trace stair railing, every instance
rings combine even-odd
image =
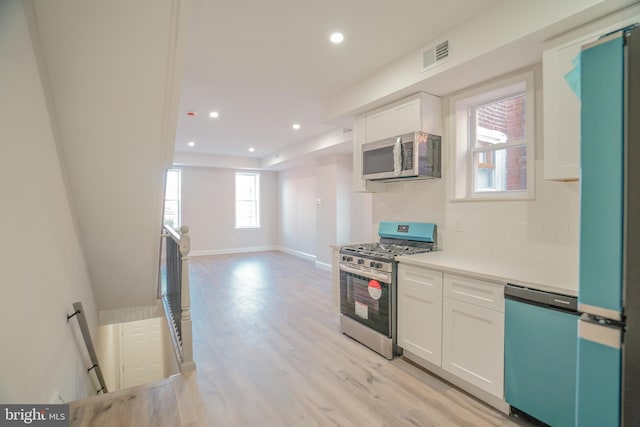
[[[186,225],[181,226],[179,232],[165,224],[164,229],[166,256],[166,281],[162,291],[162,299],[169,322],[172,327],[172,335],[177,351],[181,372],[195,368],[195,363],[193,359],[192,328],[192,323],[190,309],[190,291],[188,261],[189,261],[190,243],[189,229]]]
[[[97,395],[101,392],[108,393],[108,391],[98,360],[92,340],[90,332],[82,304],[81,302],[75,302],[73,305],[74,312],[67,316],[67,324],[73,317],[77,318],[81,333],[89,355],[92,366],[87,369],[87,373],[94,371],[98,380],[99,384],[101,388],[97,390]]]

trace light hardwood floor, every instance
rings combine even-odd
[[[529,424],[503,415],[400,358],[389,361],[338,332],[338,316],[331,305],[330,273],[316,267],[310,262],[278,251],[190,258],[194,350],[197,370],[186,376],[173,377],[160,382],[77,402],[71,404],[72,426],[368,426],[512,426]]]

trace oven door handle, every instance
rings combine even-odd
[[[357,275],[380,281],[386,283],[391,283],[391,279],[390,275],[376,272],[359,270],[343,264],[340,264],[340,270]]]

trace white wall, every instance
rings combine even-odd
[[[536,150],[535,163],[529,164],[535,168],[536,177],[535,181],[536,199],[531,201],[448,203],[446,207],[447,217],[447,231],[445,243],[452,250],[471,253],[489,253],[494,257],[505,260],[526,261],[532,264],[539,264],[541,268],[565,270],[573,270],[577,282],[579,243],[579,182],[560,182],[544,180],[543,123],[543,86],[541,65],[532,68],[535,74],[536,112]],[[577,283],[567,283],[567,288],[577,289]],[[453,114],[448,112],[448,120],[454,120]],[[445,99],[447,108],[449,101]]]
[[[316,187],[317,183],[315,167],[307,166],[284,170],[279,173],[279,243],[282,248],[300,255],[315,259],[316,253]]]
[[[280,200],[280,246],[288,251],[306,256],[328,266],[331,262],[330,244],[371,241],[371,194],[353,193],[351,185],[352,177],[352,155],[334,154],[316,159],[313,163],[280,172],[279,182]]]
[[[506,262],[515,261],[537,264],[542,268],[573,271],[577,281],[579,222],[579,183],[547,181],[543,179],[542,124],[542,93],[541,68],[536,65],[536,161],[530,163],[536,170],[536,200],[524,201],[452,201],[452,192],[448,185],[448,178],[453,172],[449,166],[450,125],[445,126],[443,163],[444,167],[443,179],[434,181],[414,182],[387,185],[387,192],[373,194],[373,220],[375,228],[381,220],[411,220],[438,223],[441,248],[445,251],[472,255],[482,258],[502,259]],[[448,112],[449,98],[444,98],[445,120],[452,121],[455,117]],[[577,283],[566,283],[568,289],[577,289]]]
[[[443,225],[446,221],[446,179],[437,179],[435,180],[413,181],[386,184],[386,191],[381,193],[373,193],[372,197],[373,211],[373,229],[376,234],[374,241],[378,239],[377,233],[379,222],[384,221],[400,221],[431,222],[437,224],[441,234]]]
[[[182,46],[188,12],[189,0],[115,0],[92,2],[77,0],[33,0],[37,25],[52,101],[51,105],[62,148],[61,153],[69,179],[69,193],[75,210],[99,310],[155,305],[162,215],[164,171],[171,166],[177,120]]]
[[[337,235],[337,216],[336,211],[338,203],[337,198],[337,164],[332,156],[318,159],[315,167],[316,183],[315,187],[316,205],[316,213],[315,217],[316,221],[316,238],[313,253],[316,257],[316,262],[327,264],[331,263],[330,244],[335,242]],[[346,214],[348,215],[348,206]]]
[[[349,223],[349,243],[360,243],[378,241],[377,228],[374,229],[373,222],[373,194],[360,192],[356,193],[352,191],[351,196],[351,203]]]
[[[446,178],[438,181],[429,181],[388,185],[386,193],[373,193],[373,225],[376,230],[380,221],[412,221],[435,222],[439,229],[440,248],[446,251],[474,255],[481,257],[496,257],[500,259],[545,262],[555,265],[577,265],[579,222],[579,182],[543,181],[543,161],[538,159],[535,163],[536,171],[536,200],[525,201],[449,201],[446,190]]]
[[[235,169],[182,167],[182,223],[190,228],[192,255],[200,255],[270,249],[274,249],[278,243],[278,183],[277,172],[260,171],[260,203],[261,227],[257,229],[235,229]]]
[[[343,154],[327,156],[318,159],[315,166],[316,184],[316,238],[314,254],[317,262],[327,265],[331,265],[331,255],[330,244],[347,244],[349,240],[350,196],[352,156]],[[321,204],[317,204],[318,199]]]
[[[344,244],[352,242],[350,226],[353,215],[360,210],[352,196],[356,194],[352,190],[352,168],[353,164],[352,155],[340,155],[336,159],[336,238],[334,243]]]
[[[121,366],[120,355],[121,351],[120,346],[121,338],[120,323],[103,325],[98,328],[95,339],[95,345],[97,356],[99,360],[102,373],[109,392],[120,390],[120,380]]]
[[[190,227],[192,255],[201,255],[275,249],[279,248],[291,253],[328,265],[332,262],[329,249],[331,244],[352,242],[355,234],[356,241],[367,241],[370,233],[371,215],[371,196],[351,192],[351,155],[331,154],[305,165],[277,172],[261,171],[261,227],[257,229],[235,229],[235,169],[204,167],[182,167],[182,223]]]
[[[74,319],[67,324],[66,314],[72,312],[72,302],[82,301],[91,331],[97,331],[97,311],[83,252],[75,227],[48,109],[22,1],[0,0],[0,128],[0,158],[4,159],[0,173],[0,192],[3,202],[0,211],[0,222],[4,225],[0,255],[0,270],[2,274],[2,296],[0,304],[0,403],[46,403],[61,396],[66,402],[94,395],[97,388],[89,380],[86,370],[90,365],[81,355],[87,354]]]
[[[543,41],[637,2],[636,0],[538,0],[534,2],[522,0],[504,0],[495,3],[474,17],[433,40],[427,41],[423,47],[399,58],[350,87],[324,100],[322,105],[323,117],[328,120],[344,115],[355,115],[411,94],[420,90],[442,96],[465,87],[541,61]],[[428,70],[422,71],[422,52],[447,39],[451,47],[451,54],[448,60]]]
[[[536,199],[531,201],[446,203],[447,215],[445,226],[445,250],[475,254],[485,257],[489,254],[496,259],[524,261],[550,268],[559,268],[564,269],[573,266],[577,280],[578,260],[579,217],[579,182],[555,182],[543,180],[543,161],[539,160],[536,164]],[[570,283],[565,287],[573,289],[577,288],[577,283]]]

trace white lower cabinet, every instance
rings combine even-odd
[[[495,406],[505,405],[504,400],[504,285],[401,263],[398,269],[398,316],[397,345],[412,354],[406,356]]]
[[[499,398],[503,398],[504,383],[504,313],[496,311],[451,298],[443,297],[443,340],[442,367],[449,372],[490,393]]]
[[[397,344],[402,348],[440,367],[441,361],[442,329],[442,281],[443,273],[431,270],[400,264],[398,272],[398,335]]]
[[[504,285],[452,274],[445,274],[443,290],[443,346],[442,365],[443,369],[495,396],[502,399],[504,392]]]

